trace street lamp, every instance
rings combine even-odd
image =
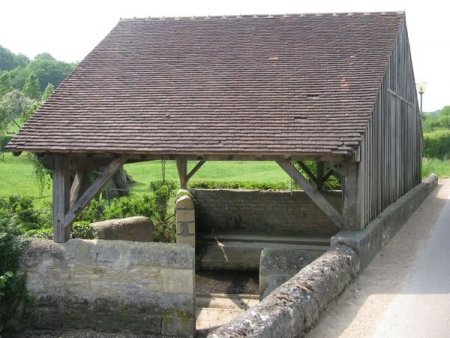
[[[418,93],[420,94],[420,113],[423,114],[423,95],[425,92],[427,83],[423,81],[420,82],[416,84]]]

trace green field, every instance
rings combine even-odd
[[[192,178],[191,182],[198,180],[223,181],[236,181],[269,182],[273,183],[282,182],[289,182],[288,176],[273,162],[206,162]],[[0,156],[0,195],[9,195],[18,194],[22,196],[29,196],[35,199],[37,206],[51,199],[51,189],[46,189],[41,196],[37,184],[32,174],[32,167],[25,153],[17,157],[9,153],[5,153]],[[151,161],[125,165],[126,170],[136,182],[131,187],[132,193],[140,193],[149,192],[149,182],[162,179],[162,161]],[[432,173],[436,173],[440,178],[450,177],[450,161],[431,159],[423,159],[423,178]],[[165,179],[178,181],[177,169],[174,161],[165,161]],[[191,170],[197,162],[193,162],[188,165]]]
[[[195,174],[189,182],[194,182],[199,180],[222,181],[230,182],[231,181],[249,181],[261,183],[264,182],[289,182],[289,178],[285,172],[274,162],[257,162],[235,161],[231,162],[219,161],[211,161],[204,164]],[[125,165],[125,169],[132,177],[136,182],[131,188],[133,193],[140,193],[148,191],[149,182],[162,179],[162,161],[153,161],[130,164]],[[174,161],[165,161],[165,179],[172,180],[178,181],[178,176],[176,166]],[[198,163],[196,162],[190,162],[188,166],[188,172]]]

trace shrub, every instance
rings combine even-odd
[[[289,183],[285,182],[266,182],[232,181],[221,181],[201,180],[197,180],[189,182],[189,187],[193,189],[238,189],[261,190],[287,190],[290,188]]]
[[[93,200],[77,219],[78,222],[86,222],[88,223],[110,219],[122,218],[136,216],[145,216],[152,220],[154,224],[153,237],[155,241],[173,242],[176,240],[174,214],[168,216],[170,207],[170,201],[175,195],[175,191],[177,184],[173,181],[157,181],[150,183],[151,194],[135,195],[126,197],[116,198],[109,201],[97,200]],[[89,230],[86,225],[81,225],[80,231],[82,236],[88,236]],[[72,233],[76,230],[74,225]],[[86,237],[76,237],[79,238],[88,238]],[[75,236],[80,236],[76,233]]]
[[[72,227],[71,236],[71,238],[90,239],[95,239],[96,237],[96,233],[92,226],[91,226],[89,222],[84,221],[82,222],[75,222]]]
[[[18,221],[14,217],[8,218],[3,216],[0,220],[0,332],[3,332],[8,326],[12,319],[17,319],[22,321],[30,317],[33,299],[32,295],[26,291],[26,274],[18,275],[17,271],[19,267],[20,255],[29,242],[29,238],[22,236],[25,230]]]
[[[0,217],[13,218],[19,223],[26,229],[39,229],[42,225],[42,220],[39,212],[34,207],[32,199],[29,197],[21,197],[17,195],[13,195],[7,196],[0,197]]]
[[[423,151],[423,156],[427,158],[450,159],[450,130],[437,130],[429,133],[424,133],[424,141],[425,145]]]
[[[0,151],[8,151],[10,150],[5,150],[6,145],[10,142],[13,137],[13,136],[8,135],[1,138],[0,145]]]

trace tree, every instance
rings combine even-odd
[[[41,98],[40,84],[39,80],[34,72],[32,72],[26,82],[23,88],[23,93],[28,97],[32,99],[37,100]]]
[[[0,69],[3,70],[11,70],[16,67],[15,66],[15,56],[10,50],[0,46]]]
[[[27,69],[35,73],[39,80],[41,84],[41,91],[44,91],[46,84],[51,83],[57,88],[62,81],[74,70],[76,65],[67,63],[61,61],[42,59],[32,60]]]
[[[42,95],[41,99],[44,101],[46,101],[53,93],[55,89],[54,85],[52,83],[48,83],[48,84]]]
[[[45,60],[56,61],[56,59],[50,54],[45,52],[40,54],[39,54],[33,59],[36,60]]]
[[[13,87],[12,88],[11,78],[9,72],[6,72],[0,75],[0,99],[7,93],[11,91],[12,91]]]
[[[29,64],[30,60],[29,58],[22,54],[18,54],[16,55],[6,48],[0,46],[0,70],[6,70],[8,71],[13,69],[19,66],[25,67]]]
[[[23,113],[30,109],[36,101],[31,99],[27,97],[20,91],[14,89],[3,96],[3,97],[0,101],[0,107],[5,111],[6,117],[10,122],[16,118],[21,117]]]

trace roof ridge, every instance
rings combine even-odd
[[[185,16],[174,16],[150,17],[152,16],[144,17],[120,18],[120,21],[149,20],[159,21],[162,20],[198,20],[221,19],[260,19],[275,18],[298,17],[313,17],[317,16],[324,17],[349,16],[357,16],[380,15],[401,15],[405,13],[405,11],[400,10],[398,11],[365,12],[320,12],[298,13],[269,14],[233,14],[223,15]]]

